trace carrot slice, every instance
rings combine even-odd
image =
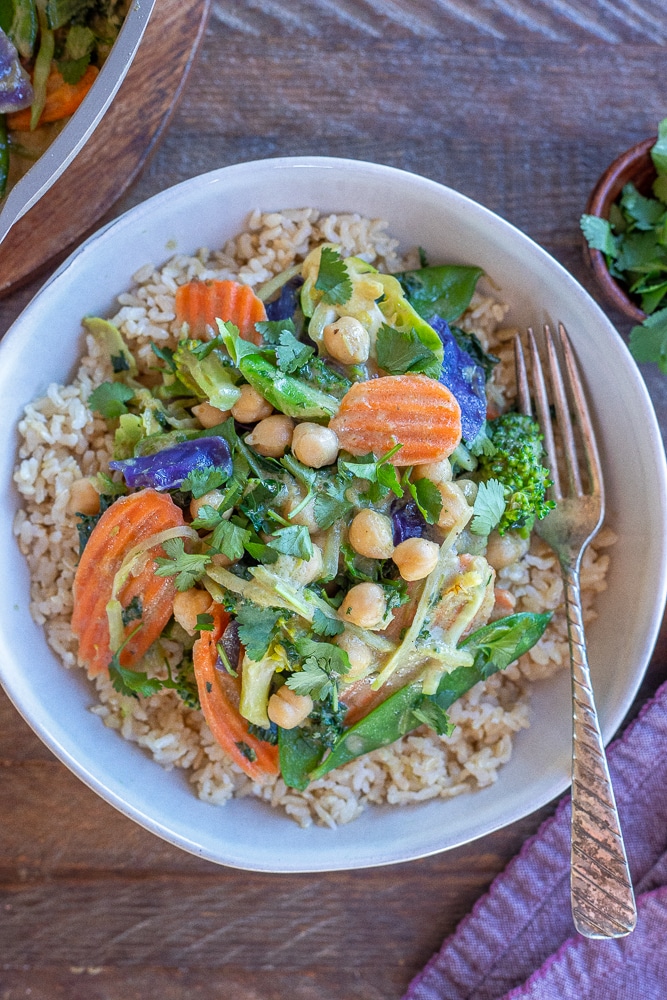
[[[78,659],[92,677],[106,671],[112,656],[106,607],[112,595],[114,579],[126,555],[133,547],[157,533],[184,524],[182,512],[169,497],[150,488],[119,499],[103,513],[92,532],[80,559],[73,585],[74,608],[72,618],[72,630],[79,640]],[[128,580],[117,596],[125,609],[135,596],[141,599],[141,618],[132,620],[125,628],[126,636],[142,625],[123,650],[119,660],[123,666],[130,667],[137,663],[162,631],[171,614],[175,589],[172,577],[156,577],[154,556],[165,555],[161,547],[155,547],[139,573]]]
[[[252,779],[260,782],[279,773],[278,748],[248,733],[248,721],[241,716],[238,708],[240,696],[240,680],[215,667],[218,657],[216,646],[229,620],[229,615],[218,605],[214,605],[212,612],[214,619],[214,629],[209,632],[202,632],[193,647],[193,662],[202,710],[207,723],[216,741],[240,768]]]
[[[209,326],[217,333],[215,319],[233,323],[239,330],[241,337],[259,345],[262,339],[255,329],[255,323],[267,320],[266,311],[263,303],[254,293],[250,287],[230,280],[194,281],[178,287],[175,298],[177,321],[188,324],[191,336],[195,338],[202,338]]]
[[[406,466],[436,462],[445,459],[455,450],[461,439],[461,418],[459,405],[452,393],[444,386],[435,380],[419,374],[394,375],[354,384],[343,398],[337,415],[328,425],[336,432],[342,448],[357,456],[373,453],[378,456],[386,453],[399,442],[403,447],[390,460],[395,466]]]
[[[60,120],[73,114],[79,107],[97,77],[99,70],[93,66],[88,66],[80,80],[75,84],[66,83],[54,64],[48,79],[46,87],[46,101],[38,123],[40,125]],[[31,109],[27,108],[7,116],[7,125],[10,130],[27,131],[31,130]]]

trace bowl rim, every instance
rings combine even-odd
[[[145,216],[159,210],[179,195],[218,182],[222,175],[231,177],[255,169],[274,171],[297,168],[324,168],[361,170],[373,176],[385,175],[399,179],[406,179],[423,190],[445,195],[463,208],[471,208],[481,218],[514,233],[524,247],[555,271],[571,290],[586,298],[609,334],[615,337],[617,349],[629,355],[622,340],[600,308],[570,273],[532,239],[497,214],[447,186],[410,172],[361,160],[329,157],[280,157],[230,165],[191,178],[164,190],[132,208],[93,234],[67,258],[18,317],[0,346],[0,356],[20,347],[21,325],[46,290],[76,265],[80,257],[94,251],[94,244],[117,231],[141,224]],[[397,856],[340,863],[284,864],[273,863],[269,866],[250,861],[242,855],[222,857],[220,852],[203,847],[142,808],[140,804],[123,796],[121,787],[89,769],[59,741],[58,734],[41,729],[36,732],[62,762],[104,799],[151,832],[192,853],[216,863],[247,870],[274,872],[332,871],[394,864],[432,855],[476,839],[530,814],[564,792],[570,781],[564,776],[552,781],[545,793],[507,814],[500,823],[490,823],[443,846],[407,851]],[[605,741],[609,740],[624,717],[637,692],[659,631],[667,590],[667,549],[664,544],[661,551],[661,574],[649,627],[643,635],[643,669],[636,672],[620,703],[608,716],[603,726]],[[664,487],[657,497],[667,518],[667,470],[659,429],[648,391],[633,361],[629,372],[648,421],[645,432],[656,458],[655,474]],[[5,668],[0,656],[0,676],[11,700],[30,725],[35,728],[29,717],[32,702],[20,685],[9,689],[4,682]],[[0,649],[5,644],[0,621]]]
[[[618,156],[606,169],[596,183],[590,195],[584,212],[607,220],[610,206],[618,197],[625,183],[632,179],[633,169],[647,156],[657,140],[657,135],[637,143]],[[646,313],[634,303],[618,282],[609,272],[604,255],[600,250],[590,247],[586,239],[582,237],[584,256],[604,294],[609,302],[634,321],[641,323],[646,319]]]

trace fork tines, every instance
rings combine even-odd
[[[581,479],[573,419],[577,426],[588,473],[588,493],[602,495],[602,478],[598,451],[582,383],[567,332],[563,324],[558,324],[558,342],[565,366],[566,378],[564,378],[554,336],[548,324],[544,324],[544,342],[552,398],[562,446],[562,452],[571,496],[582,496],[585,492]],[[561,500],[563,496],[547,386],[533,330],[529,327],[527,335],[533,393],[536,416],[543,434],[554,499]],[[518,334],[514,340],[517,381],[517,399],[520,412],[532,415],[531,397],[523,348]],[[572,397],[572,411],[568,397],[568,391]]]

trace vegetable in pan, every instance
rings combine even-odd
[[[127,0],[0,0],[0,199],[43,152],[80,105],[93,84],[123,22],[128,6]]]

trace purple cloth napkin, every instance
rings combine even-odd
[[[526,844],[420,974],[412,982],[403,1000],[576,1000],[667,1000],[667,682],[607,753],[638,904],[638,924],[631,935],[614,941],[591,941],[577,934],[572,923],[569,896],[570,799],[562,800],[556,812]]]

